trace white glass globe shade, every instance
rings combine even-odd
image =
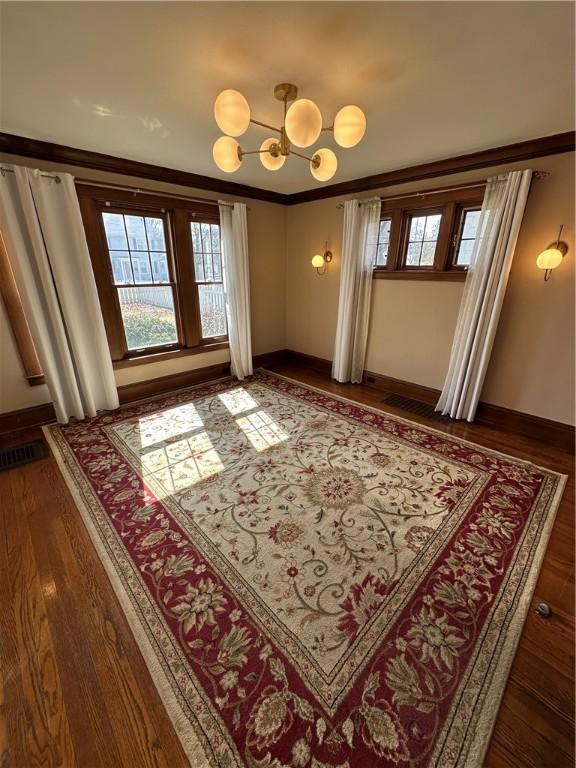
[[[362,110],[358,107],[354,105],[347,105],[339,110],[334,119],[334,137],[336,142],[341,146],[345,148],[349,148],[358,144],[365,134],[366,126],[366,119]]]
[[[319,109],[315,103],[308,99],[298,99],[292,103],[286,114],[285,125],[286,134],[291,143],[298,147],[303,148],[311,146],[318,138],[322,129],[322,117]]]
[[[538,255],[537,260],[537,267],[544,270],[554,269],[559,266],[563,258],[562,253],[559,249],[553,247],[545,250]]]
[[[327,181],[333,177],[337,168],[337,158],[333,151],[326,148],[322,148],[315,152],[314,157],[319,160],[319,165],[315,168],[313,162],[310,163],[311,174],[319,181]]]
[[[241,166],[241,159],[238,154],[239,144],[234,138],[227,136],[223,136],[216,140],[213,146],[213,159],[217,166],[223,171],[230,173],[235,172]]]
[[[214,109],[214,115],[216,122],[221,130],[226,134],[230,136],[237,137],[243,134],[247,130],[250,120],[250,109],[247,101],[241,93],[233,89],[229,89],[221,92],[215,100]]]
[[[313,256],[312,261],[312,266],[315,268],[322,268],[324,265],[324,259],[321,254],[317,254]]]
[[[286,158],[280,152],[278,139],[274,138],[267,138],[261,145],[260,150],[266,150],[265,152],[261,151],[260,158],[263,165],[266,169],[273,171],[280,169],[284,164]],[[277,153],[275,150],[274,155],[270,153],[270,147],[274,145],[278,146]]]

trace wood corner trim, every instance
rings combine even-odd
[[[469,171],[517,162],[527,161],[535,158],[575,151],[576,145],[576,131],[566,132],[501,146],[390,171],[288,195],[285,201],[285,205],[293,205],[337,196],[358,194],[366,191]]]
[[[131,176],[220,193],[224,195],[261,200],[274,203],[283,204],[286,195],[272,191],[180,170],[54,143],[17,135],[0,132],[0,152],[113,173]]]
[[[361,178],[290,194],[285,194],[193,173],[91,151],[17,135],[0,132],[0,152],[15,155],[163,182],[235,196],[256,199],[283,205],[293,205],[337,196],[358,194],[367,191],[456,173],[529,160],[540,157],[574,151],[576,146],[576,131],[566,132],[501,146],[376,174]]]

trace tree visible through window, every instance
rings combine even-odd
[[[390,240],[391,223],[391,219],[387,218],[383,218],[380,222],[376,261],[376,266],[385,266],[387,263]]]
[[[433,266],[436,249],[442,217],[442,213],[435,213],[427,215],[411,215],[407,250],[405,263],[407,267],[428,267]]]
[[[456,243],[454,261],[454,265],[459,266],[470,266],[472,254],[477,234],[481,211],[480,209],[464,209],[462,212],[459,235],[456,238]]]

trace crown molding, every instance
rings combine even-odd
[[[530,160],[535,158],[574,151],[576,146],[576,132],[571,131],[412,166],[296,193],[286,194],[169,168],[6,133],[0,133],[0,152],[15,155],[173,184],[220,193],[224,195],[255,199],[285,205],[293,205],[332,197],[351,195],[392,186],[474,170]]]
[[[6,133],[0,133],[0,152],[26,157],[141,178],[215,192],[228,196],[256,199],[285,205],[286,195],[277,192],[179,170],[58,144]]]
[[[337,196],[352,195],[368,191],[411,182],[495,166],[530,160],[535,158],[574,151],[575,147],[576,131],[562,133],[439,160],[390,171],[288,195],[285,204],[293,205]]]

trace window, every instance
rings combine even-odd
[[[429,267],[433,266],[436,249],[442,217],[442,212],[419,215],[410,215],[409,222],[408,241],[405,259],[405,267]]]
[[[376,261],[376,266],[386,266],[388,257],[388,253],[390,241],[391,219],[389,218],[383,218],[380,222]]]
[[[112,358],[116,366],[145,361],[152,355],[186,354],[227,345],[227,336],[218,208],[207,204],[193,203],[165,196],[142,195],[77,184],[78,193]]]
[[[461,210],[460,222],[458,232],[454,238],[454,252],[453,265],[459,267],[466,267],[470,265],[474,244],[477,236],[477,232],[480,219],[481,208],[465,208]]]
[[[116,288],[128,351],[140,351],[160,346],[174,346],[179,342],[174,299],[175,282],[172,278],[167,251],[164,220],[160,217],[103,212],[102,217],[113,278]]]
[[[469,264],[475,241],[484,189],[484,185],[459,188],[445,192],[432,192],[416,196],[405,196],[383,200],[374,278],[463,280]]]
[[[215,224],[201,223],[195,221],[190,223],[194,257],[195,278],[199,294],[201,329],[203,338],[212,338],[226,335],[227,331],[220,242],[220,233],[219,226]]]

